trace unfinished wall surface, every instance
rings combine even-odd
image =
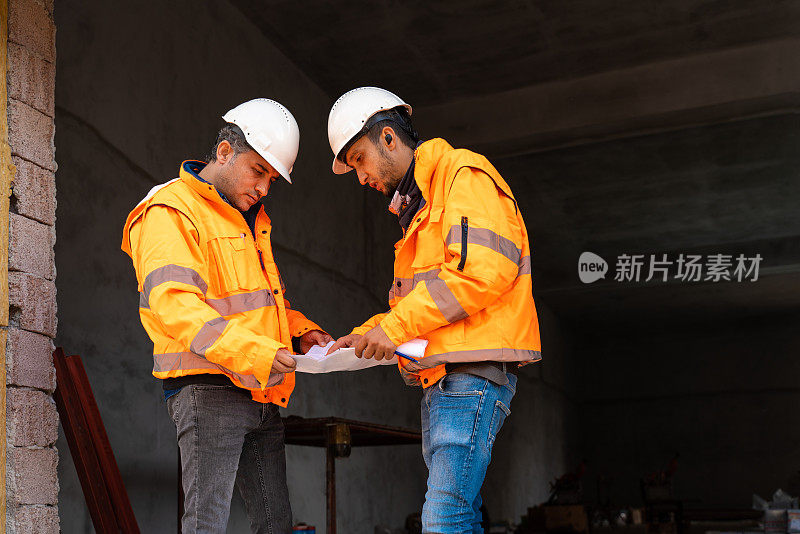
[[[7,79],[9,139],[13,164],[16,168],[10,206],[8,270],[10,314],[6,345],[6,423],[7,427],[6,480],[6,533],[58,533],[58,483],[56,473],[58,454],[54,446],[58,433],[58,417],[52,395],[56,383],[52,360],[52,339],[56,334],[56,296],[53,245],[55,240],[54,119],[55,32],[52,1],[28,0],[9,0],[8,5]]]
[[[787,410],[797,402],[797,259],[800,248],[800,219],[794,205],[798,197],[800,140],[798,115],[788,113],[627,138],[499,160],[497,167],[509,177],[525,214],[532,242],[534,273],[538,262],[546,263],[550,286],[536,298],[550,306],[567,329],[574,369],[572,386],[580,426],[579,453],[589,466],[583,483],[588,502],[595,502],[598,475],[605,479],[600,492],[616,506],[640,506],[639,478],[664,468],[676,452],[680,454],[674,493],[697,507],[749,508],[752,492],[769,495],[777,488],[797,488],[799,434]],[[674,261],[679,253],[740,254],[763,255],[758,281],[642,283],[618,283],[613,280],[616,255],[666,253]],[[585,250],[597,252],[611,263],[607,282],[584,285],[577,279],[577,257]]]
[[[428,107],[414,107],[423,138],[446,133],[456,145],[479,146],[508,156],[493,161],[512,186],[528,224],[533,249],[534,287],[541,318],[544,362],[522,370],[512,413],[499,437],[483,493],[492,518],[513,520],[548,496],[548,482],[588,458],[587,495],[594,498],[594,475],[609,476],[608,494],[618,504],[637,504],[638,477],[663,466],[675,451],[682,454],[675,492],[709,506],[745,506],[751,491],[768,494],[796,468],[799,436],[781,416],[797,401],[795,316],[781,317],[766,307],[791,308],[795,278],[770,278],[743,294],[729,289],[667,292],[586,290],[573,276],[578,253],[597,244],[614,253],[746,246],[749,253],[762,245],[783,258],[770,266],[774,273],[797,273],[797,134],[797,115],[784,111],[795,105],[796,39],[762,43],[762,30],[794,19],[778,11],[756,20],[742,10],[735,20],[761,21],[756,42],[673,59],[573,78],[580,71],[540,73],[546,79],[563,74],[570,79]],[[47,532],[57,531],[57,502],[63,532],[93,532],[64,437],[53,448],[57,420],[50,394],[55,386],[49,351],[56,333],[54,269],[55,178],[58,182],[58,344],[83,357],[141,529],[149,533],[174,529],[177,476],[175,434],[152,371],[151,346],[139,322],[134,272],[118,245],[125,215],[152,186],[174,177],[182,159],[203,159],[227,109],[249,98],[266,95],[286,104],[301,124],[301,146],[292,187],[279,181],[265,204],[274,224],[273,247],[293,304],[337,336],[384,307],[391,274],[391,245],[400,233],[382,198],[358,186],[352,176],[332,176],[325,121],[333,98],[278,50],[265,27],[236,9],[242,2],[123,3],[59,1],[54,10],[59,29],[58,80],[54,104],[55,43],[52,0],[9,0],[9,121],[16,176],[10,221],[11,324],[8,330],[8,527],[37,524]],[[358,449],[337,464],[340,532],[371,533],[375,524],[398,526],[422,505],[426,474],[418,446]],[[301,377],[287,414],[344,417],[418,428],[420,390],[405,387],[393,368],[380,368],[353,374]],[[289,483],[295,518],[325,529],[323,450],[288,447]],[[404,81],[440,101],[457,80],[432,87],[411,77]],[[248,530],[239,497],[234,500],[230,532]],[[760,308],[754,319],[725,319],[739,305]],[[53,118],[57,127],[58,173],[54,179]],[[531,147],[553,127],[556,139]],[[663,318],[692,313],[681,324]],[[761,64],[768,75],[746,76]],[[676,51],[665,38],[661,50]]]
[[[755,317],[737,321],[711,321],[679,329],[657,326],[614,337],[614,344],[598,336],[579,350],[585,394],[582,413],[583,439],[591,476],[603,475],[609,479],[607,494],[616,505],[640,504],[639,478],[664,468],[676,453],[680,454],[674,482],[675,497],[692,501],[692,507],[749,508],[753,492],[768,498],[778,487],[797,495],[800,464],[800,430],[792,421],[792,409],[800,400],[800,364],[796,358],[800,336],[797,329],[798,314]]]
[[[204,158],[222,121],[220,116],[231,107],[250,98],[268,96],[290,108],[301,128],[301,146],[291,185],[278,181],[266,204],[275,229],[272,236],[276,260],[286,282],[291,303],[337,336],[384,307],[391,276],[392,245],[400,231],[378,195],[369,195],[351,178],[331,174],[325,122],[332,101],[281,55],[243,15],[224,1],[199,4],[187,0],[160,6],[156,14],[151,3],[64,2],[57,2],[55,16],[60,29],[56,107],[60,233],[56,253],[59,276],[59,344],[82,357],[142,532],[172,531],[176,520],[177,449],[174,426],[167,415],[159,382],[151,376],[152,347],[139,321],[135,276],[130,261],[118,248],[126,215],[153,185],[174,178],[183,159]],[[418,446],[358,450],[338,464],[339,531],[371,533],[377,523],[400,526],[407,514],[419,509],[424,494],[425,470]],[[419,391],[404,386],[395,369],[383,368],[360,373],[315,377],[301,376],[287,415],[336,416],[419,428]],[[289,484],[295,519],[315,525],[324,533],[324,487],[325,459],[322,450],[288,447]],[[61,530],[73,533],[93,531],[64,438],[60,438]],[[229,531],[242,532],[248,529],[243,507],[236,496]]]
[[[574,469],[580,460],[579,393],[576,380],[579,375],[575,364],[572,344],[573,332],[555,316],[544,303],[536,302],[542,340],[543,361],[522,368],[518,374],[517,392],[511,403],[512,414],[506,419],[493,448],[493,456],[482,491],[482,496],[492,522],[507,520],[516,523],[527,513],[527,508],[541,503],[549,499],[549,482]]]

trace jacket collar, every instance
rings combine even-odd
[[[430,191],[432,178],[439,162],[444,155],[454,149],[448,142],[440,138],[434,138],[423,143],[418,146],[414,153],[415,163],[414,177],[425,199],[430,201]]]
[[[215,186],[204,180],[199,175],[199,171],[207,164],[203,162],[195,160],[186,160],[181,165],[179,171],[179,179],[204,198],[215,203],[221,203],[241,214],[254,233],[254,222],[262,211],[267,224],[271,226],[271,221],[267,215],[262,202],[260,201],[253,205],[248,212],[242,212],[232,205],[224,195],[217,190]]]
[[[203,197],[214,202],[220,202],[233,209],[236,209],[225,200],[213,185],[199,177],[199,172],[207,163],[195,160],[186,160],[181,165],[179,169],[179,179]]]
[[[414,234],[422,219],[427,218],[432,211],[434,199],[431,198],[431,191],[433,176],[438,165],[443,156],[454,149],[451,145],[441,138],[434,138],[419,145],[414,152],[414,178],[421,191],[425,202],[418,212],[419,216],[413,218],[411,223],[404,231],[404,236],[395,245],[396,250],[407,242],[410,235]],[[440,207],[437,213],[442,213]]]

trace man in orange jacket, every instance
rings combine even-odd
[[[408,384],[424,387],[421,409],[423,457],[429,469],[428,488],[422,513],[423,533],[481,532],[480,491],[491,456],[492,445],[509,411],[517,382],[517,365],[541,360],[541,343],[532,292],[529,243],[523,219],[510,187],[485,157],[467,150],[455,149],[441,138],[419,143],[411,122],[411,107],[391,92],[373,87],[362,87],[342,95],[332,107],[328,122],[329,141],[334,154],[333,173],[341,174],[354,169],[361,184],[370,186],[391,199],[389,210],[398,216],[404,235],[395,245],[394,279],[389,294],[390,311],[376,315],[336,342],[331,350],[353,346],[358,357],[382,359],[395,357],[397,346],[417,337],[429,341],[423,358],[415,360],[398,353],[398,368]]]
[[[304,353],[314,344],[325,345],[332,338],[301,313],[291,309],[271,250],[271,223],[260,202],[280,176],[291,184],[290,174],[298,151],[299,131],[294,118],[285,107],[269,99],[257,99],[242,104],[227,112],[208,164],[198,161],[184,161],[176,179],[154,188],[130,214],[125,225],[122,247],[134,262],[140,294],[139,312],[143,324],[154,345],[154,375],[162,381],[168,411],[176,427],[182,463],[182,480],[185,497],[182,532],[226,532],[234,484],[242,494],[253,531],[289,534],[292,518],[287,489],[283,429],[277,406],[286,406],[293,389],[295,361],[291,355],[292,339],[297,339]]]

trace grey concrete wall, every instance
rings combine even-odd
[[[278,181],[266,204],[273,223],[273,248],[293,305],[338,336],[385,306],[386,290],[391,279],[392,244],[401,234],[381,197],[357,185],[353,177],[332,176],[326,133],[327,112],[333,99],[324,94],[270,44],[238,11],[223,1],[199,5],[185,0],[154,12],[150,3],[64,2],[56,5],[56,20],[60,30],[56,108],[58,159],[59,236],[56,247],[59,287],[59,344],[83,358],[142,531],[168,531],[175,522],[176,452],[174,429],[166,414],[159,383],[151,376],[151,346],[139,322],[133,268],[118,246],[125,215],[153,185],[174,177],[182,159],[204,157],[224,111],[247,98],[267,95],[285,104],[299,120],[302,143],[292,186]],[[491,466],[484,494],[493,518],[518,519],[527,506],[546,498],[547,481],[563,471],[571,453],[573,412],[565,335],[554,316],[543,309],[546,362],[523,371],[513,413],[497,442],[498,460]],[[375,524],[401,526],[407,514],[418,511],[424,498],[426,473],[418,446],[355,450],[350,458],[338,462],[339,527],[347,533],[371,533]],[[393,367],[355,373],[300,377],[287,414],[343,417],[419,428],[420,389],[406,388]],[[295,519],[314,524],[324,533],[324,455],[322,450],[288,447],[289,484]],[[60,439],[61,527],[66,532],[92,532],[91,523],[64,438]],[[246,531],[247,525],[241,501],[234,497],[230,532]]]
[[[537,307],[542,338],[542,362],[524,367],[518,374],[518,388],[511,406],[512,413],[506,420],[493,448],[493,457],[482,491],[482,496],[492,522],[506,520],[518,523],[529,507],[542,503],[549,498],[549,482],[573,469],[580,460],[579,393],[577,385],[578,372],[574,360],[572,329],[557,318],[545,304],[538,302]]]
[[[293,305],[339,336],[354,324],[383,309],[391,276],[392,242],[400,235],[381,198],[368,194],[350,177],[335,177],[331,172],[325,124],[331,100],[280,54],[248,20],[226,2],[173,2],[155,9],[151,2],[78,2],[58,1],[55,16],[60,29],[56,113],[59,170],[57,174],[59,233],[56,254],[59,277],[59,328],[57,343],[82,356],[142,532],[164,532],[173,529],[176,510],[176,449],[174,428],[166,414],[159,383],[150,375],[152,347],[139,321],[134,273],[128,258],[118,249],[125,215],[153,185],[174,177],[182,159],[203,157],[222,122],[219,116],[236,103],[258,96],[270,96],[289,107],[301,127],[301,146],[292,186],[279,182],[268,201],[277,261],[286,282]],[[371,532],[375,523],[401,525],[407,514],[419,509],[424,495],[425,471],[418,447],[354,451],[351,458],[339,462],[339,526],[347,532]],[[287,413],[308,416],[339,416],[418,428],[419,391],[405,387],[394,369],[386,368],[356,374],[301,378]],[[324,532],[324,456],[320,450],[288,448],[289,480],[295,519],[315,524]],[[61,523],[63,532],[92,532],[92,526],[64,438],[59,440]],[[230,532],[244,532],[248,527],[240,502],[233,506]]]
[[[798,121],[793,113],[615,140],[500,160],[497,168],[509,175],[532,234],[534,267],[548,283],[542,297],[565,324],[571,324],[572,356],[580,431],[580,455],[589,461],[584,486],[589,502],[593,502],[598,474],[609,479],[608,494],[618,506],[640,504],[639,478],[664,467],[677,451],[680,455],[675,494],[700,506],[749,507],[751,492],[770,494],[778,487],[787,487],[798,470],[798,435],[791,408],[798,394],[796,321],[798,221],[796,208]],[[763,255],[758,282],[620,284],[613,281],[614,257],[624,253],[654,253],[667,250],[672,261],[681,253]],[[611,282],[587,286],[577,280],[576,261],[583,250],[596,251],[611,261]]]
[[[590,339],[579,348],[584,396],[582,407],[583,442],[590,467],[589,480],[598,473],[610,477],[609,494],[615,504],[641,503],[637,484],[642,475],[662,469],[676,452],[680,455],[674,486],[676,497],[693,500],[692,507],[750,507],[752,493],[768,496],[778,488],[798,492],[796,473],[800,467],[800,437],[794,408],[800,400],[800,363],[796,357],[800,335],[797,331],[798,314],[755,317],[744,320],[685,325],[679,328],[663,324],[624,333],[610,329]]]
[[[607,492],[616,506],[640,505],[639,478],[664,467],[676,452],[680,453],[675,493],[698,507],[749,507],[752,492],[769,495],[778,487],[798,489],[798,435],[791,408],[798,394],[796,317],[798,228],[795,190],[797,183],[797,115],[787,114],[689,128],[502,159],[496,163],[516,192],[532,238],[534,272],[539,272],[539,301],[549,304],[568,333],[573,374],[568,382],[579,429],[577,453],[589,463],[583,486],[588,502],[595,501],[597,476],[608,478]],[[763,255],[761,276],[757,282],[642,284],[613,283],[614,256],[625,253],[666,252],[674,260],[679,253]],[[611,282],[586,286],[578,280],[575,263],[583,250],[592,250],[611,260]]]

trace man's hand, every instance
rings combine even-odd
[[[373,357],[377,360],[388,359],[392,359],[397,346],[393,344],[380,326],[379,324],[367,332],[355,345],[355,353],[357,357],[362,357],[368,359]]]
[[[285,374],[294,371],[296,367],[296,362],[289,351],[281,347],[277,352],[272,364],[270,374],[280,373]]]
[[[311,330],[302,335],[300,339],[300,347],[303,354],[307,353],[314,345],[324,346],[333,339],[330,335],[319,330]]]
[[[341,348],[348,348],[353,346],[363,337],[358,334],[350,334],[339,338],[332,346],[328,351],[327,354],[330,354],[335,351]]]

